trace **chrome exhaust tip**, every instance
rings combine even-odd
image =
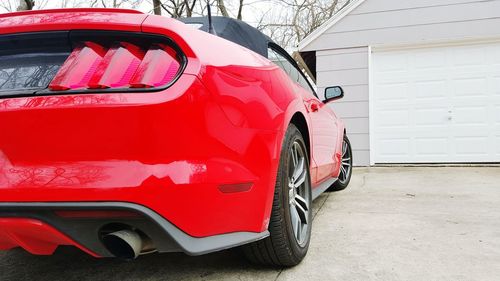
[[[144,240],[139,233],[131,230],[121,230],[111,233],[107,234],[102,237],[102,241],[107,250],[116,257],[128,260],[131,260],[136,258],[140,255],[144,248],[146,244]]]

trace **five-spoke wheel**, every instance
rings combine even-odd
[[[352,165],[353,161],[351,144],[347,136],[344,135],[342,146],[342,154],[341,158],[340,169],[338,179],[327,191],[337,191],[345,189],[349,184],[352,173]]]
[[[288,197],[289,201],[289,210],[294,234],[296,239],[299,244],[303,244],[306,236],[309,225],[309,203],[311,195],[310,189],[306,183],[307,172],[306,169],[306,154],[298,141],[295,141],[291,147],[289,154],[289,166],[288,183],[289,193]]]

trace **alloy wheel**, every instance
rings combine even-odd
[[[308,229],[310,225],[309,218],[310,207],[309,205],[311,193],[307,177],[308,175],[308,170],[304,150],[297,140],[292,145],[289,154],[289,162],[288,181],[289,193],[288,195],[290,216],[294,235],[300,246],[306,242],[307,242]]]
[[[352,154],[351,149],[348,143],[344,139],[342,146],[342,152],[341,165],[340,170],[339,181],[344,184],[349,178],[352,168]]]

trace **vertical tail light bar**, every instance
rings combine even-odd
[[[178,76],[182,61],[178,51],[165,43],[143,40],[130,40],[134,43],[124,40],[101,39],[95,41],[91,40],[75,43],[74,49],[49,85],[49,91],[66,91],[70,90],[91,91],[97,91],[111,89],[135,90],[160,88],[169,84]]]
[[[88,88],[93,89],[113,88],[122,87],[129,85],[130,80],[141,63],[141,61],[144,56],[144,51],[139,47],[129,43],[121,42],[109,49],[97,68],[95,73],[88,84]]]
[[[151,88],[163,85],[174,79],[174,78],[180,67],[180,63],[174,59],[173,50],[165,45],[159,44],[150,47],[137,71],[131,81],[130,85],[134,88]]]
[[[56,75],[49,85],[49,89],[53,91],[62,91],[86,87],[87,84],[94,74],[98,66],[101,62],[107,50],[106,48],[98,44],[90,42],[84,42],[77,45],[65,62],[61,67]]]

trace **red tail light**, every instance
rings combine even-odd
[[[166,84],[174,78],[180,67],[180,63],[176,60],[174,58],[171,53],[173,50],[163,45],[158,44],[150,47],[131,81],[131,87],[138,88],[148,88],[155,87]]]
[[[131,78],[139,66],[144,55],[144,51],[137,46],[128,43],[120,42],[120,43],[110,48],[104,57],[101,61],[87,87],[93,89],[105,88],[126,87],[129,83]]]
[[[91,42],[83,42],[85,43],[78,44],[62,66],[52,81],[49,85],[49,89],[55,91],[61,91],[86,87],[88,83],[94,74],[97,67],[101,62],[107,50],[102,46]]]
[[[90,90],[117,89],[158,88],[170,84],[176,77],[181,67],[180,57],[175,50],[166,44],[158,43],[144,44],[143,42],[131,43],[122,41],[107,43],[98,43],[86,41],[81,43],[76,43],[75,47],[52,81],[49,85],[49,90],[54,91],[81,90],[92,89]]]

